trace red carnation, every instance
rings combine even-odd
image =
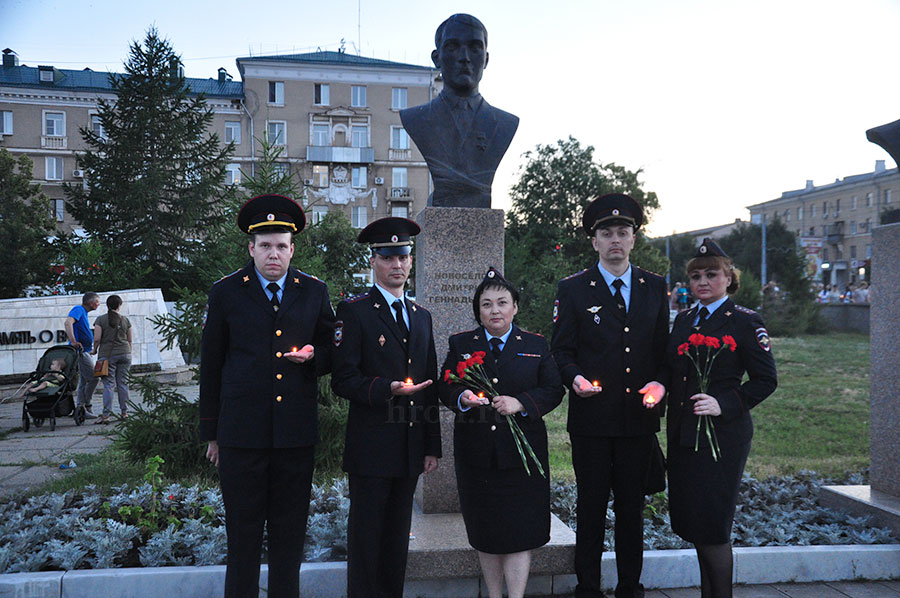
[[[487,354],[483,351],[477,351],[472,354],[469,360],[472,364],[478,364],[480,365],[484,363],[484,358]]]
[[[724,335],[722,339],[723,344],[728,347],[730,351],[735,352],[737,345],[735,340],[732,336],[728,335]]]
[[[717,349],[720,348],[720,342],[718,338],[707,336],[704,340],[704,344],[708,347]]]
[[[445,382],[449,383],[450,381],[451,372],[448,368],[446,371],[445,369],[444,380]]]
[[[677,349],[678,356],[679,355],[683,355],[687,353],[689,351],[690,345],[689,343],[684,343],[680,345],[679,345]]]
[[[467,361],[460,361],[457,365],[457,374],[459,378],[464,378],[465,376],[465,371],[468,366]]]
[[[705,345],[705,336],[698,333],[694,333],[689,336],[688,341],[690,344],[699,347]]]

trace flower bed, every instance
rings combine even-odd
[[[224,564],[226,548],[224,510],[220,490],[172,485],[155,489],[149,482],[136,488],[120,487],[105,495],[89,485],[81,493],[49,494],[0,504],[0,573],[120,567]],[[789,545],[880,544],[899,542],[888,530],[871,527],[869,518],[856,518],[816,505],[820,485],[839,483],[804,471],[795,476],[756,480],[745,476],[734,527],[734,544],[742,546]],[[346,527],[349,505],[347,481],[341,477],[329,485],[313,486],[305,551],[307,561],[343,560],[346,556]],[[690,546],[670,531],[665,494],[653,496],[645,510],[645,549],[685,548]],[[552,511],[565,522],[575,528],[575,484],[555,483],[552,489]],[[865,483],[857,473],[842,482],[854,484]],[[606,523],[611,532],[615,519],[610,507]],[[607,549],[613,550],[613,533],[606,534]]]

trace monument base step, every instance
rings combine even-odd
[[[848,512],[856,516],[872,516],[878,526],[890,528],[895,534],[900,534],[900,498],[887,493],[872,489],[870,485],[848,485],[844,486],[822,486],[819,502],[822,506]]]
[[[407,573],[407,580],[432,580],[443,579],[480,578],[481,571],[477,553],[468,542],[462,515],[458,513],[424,514],[416,505],[413,511]],[[551,515],[551,537],[548,544],[532,552],[531,575],[537,577],[547,576],[568,575],[573,572],[574,562],[575,532],[554,515]]]

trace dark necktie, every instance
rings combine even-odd
[[[621,292],[621,287],[625,284],[622,280],[617,278],[611,283],[615,288],[614,298],[616,302],[619,309],[624,313],[626,312],[626,307],[624,298]]]
[[[700,308],[698,315],[697,328],[699,328],[702,324],[708,317],[709,313],[708,309],[705,306]]]
[[[274,282],[270,282],[266,287],[272,294],[270,302],[276,312],[279,310],[280,304],[277,293],[280,289],[279,285]]]
[[[491,350],[495,361],[499,361],[501,353],[501,348],[502,340],[497,337],[490,338]]]
[[[392,306],[396,313],[396,320],[401,333],[402,338],[404,343],[406,343],[409,335],[409,331],[405,323],[403,316],[402,305],[401,300],[397,299],[392,305]]]

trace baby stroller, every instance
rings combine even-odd
[[[80,425],[85,421],[84,407],[75,408],[74,393],[78,382],[77,349],[69,345],[58,345],[47,349],[39,361],[38,366],[21,388],[46,379],[47,374],[55,374],[51,377],[55,383],[37,392],[24,391],[23,404],[23,429],[28,432],[32,420],[37,428],[42,426],[45,420],[49,420],[50,431],[55,430],[56,418],[74,414],[75,425]],[[59,373],[50,367],[57,358],[65,361],[65,366]]]

